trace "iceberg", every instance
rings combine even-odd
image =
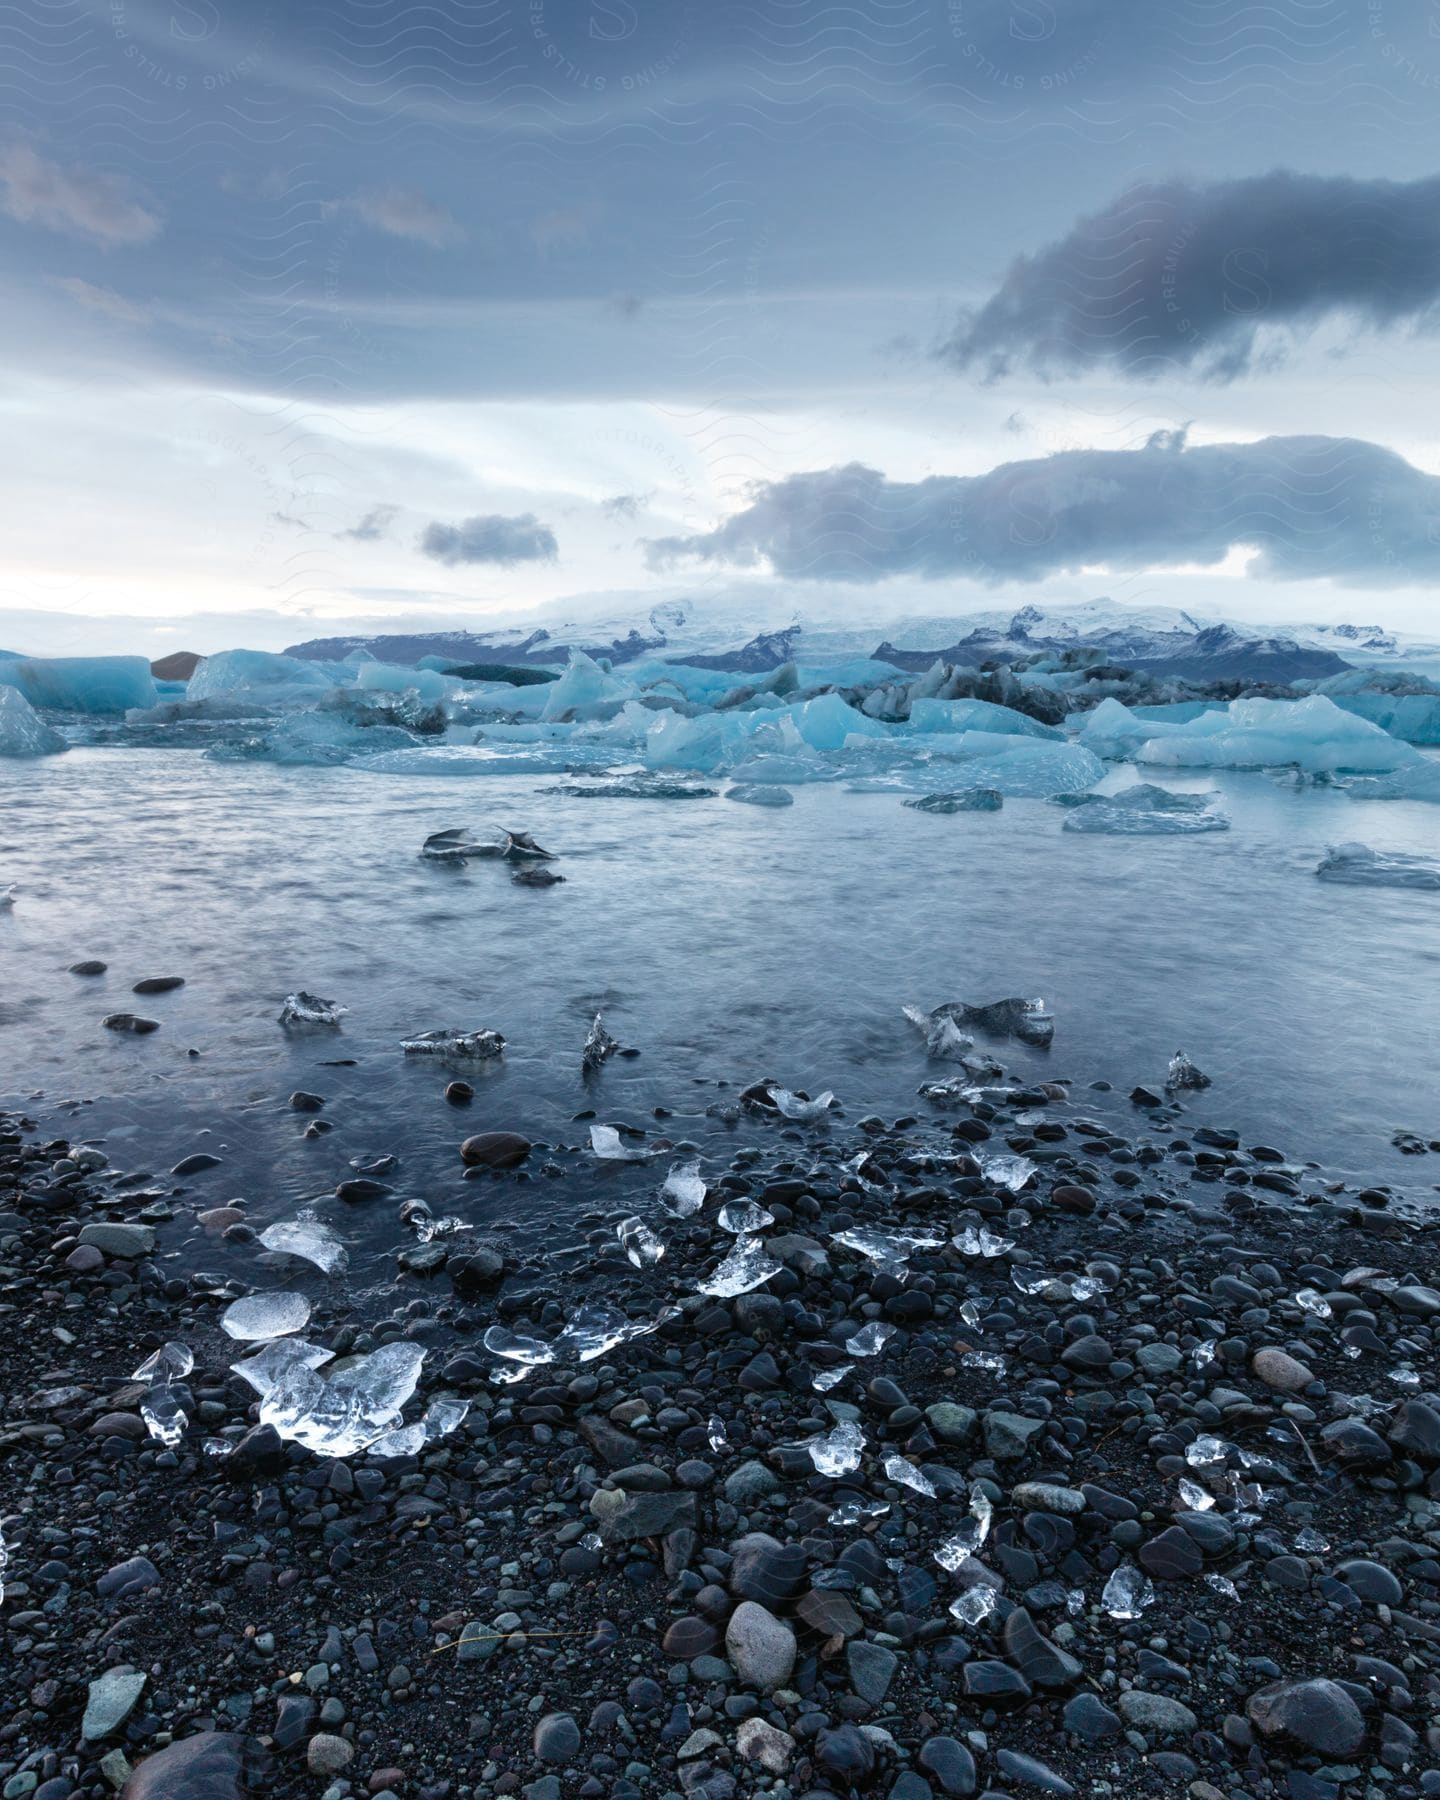
[[[278,1020],[282,1025],[309,1024],[338,1027],[341,1018],[349,1012],[348,1008],[336,1002],[300,990],[286,996]]]
[[[412,1034],[401,1040],[401,1048],[406,1055],[431,1055],[447,1058],[489,1060],[503,1055],[505,1040],[500,1033],[486,1028],[470,1031],[442,1028]]]
[[[947,815],[963,812],[991,812],[1001,810],[1004,798],[997,789],[972,788],[953,792],[936,792],[910,798],[903,802],[907,808],[930,814]]]
[[[1397,738],[1413,745],[1440,746],[1440,691],[1429,693],[1403,694],[1354,693],[1334,696],[1336,705],[1372,723]]]
[[[0,685],[0,757],[33,757],[63,752],[68,747],[63,739],[40,719],[23,693],[16,687]]]
[[[922,698],[911,702],[909,724],[912,730],[923,733],[962,733],[978,731],[1064,742],[1064,732],[1008,707],[977,699],[948,699]]]
[[[213,745],[205,754],[209,761],[269,761],[284,766],[339,766],[359,758],[418,747],[418,741],[409,731],[389,723],[362,724],[332,712],[306,710],[283,719],[261,735]]]
[[[1357,841],[1329,847],[1315,873],[1320,879],[1343,884],[1440,891],[1440,863],[1397,853],[1378,852]]]
[[[186,687],[188,701],[244,695],[274,704],[293,702],[312,705],[323,692],[354,680],[354,668],[339,664],[318,664],[274,653],[239,649],[214,653],[199,664]]]
[[[1222,812],[1209,810],[1209,795],[1177,793],[1145,782],[1112,794],[1087,794],[1065,797],[1073,803],[1062,828],[1067,832],[1132,836],[1143,835],[1186,835],[1229,830],[1231,820]]]
[[[1418,763],[1420,753],[1374,724],[1345,711],[1326,696],[1315,694],[1300,700],[1243,699],[1232,701],[1226,710],[1207,713],[1173,734],[1151,737],[1138,747],[1137,760],[1159,766],[1261,768],[1295,765],[1310,772],[1382,773]]]
[[[416,693],[423,702],[434,702],[446,699],[459,691],[459,683],[435,671],[369,661],[357,666],[356,685],[362,691],[396,694]]]
[[[794,797],[785,786],[751,782],[736,783],[725,790],[724,798],[743,804],[772,808],[784,808],[794,804]]]
[[[1418,763],[1390,773],[1374,777],[1355,779],[1345,784],[1345,791],[1352,799],[1410,799],[1440,803],[1440,760],[1424,759]]]
[[[635,693],[629,684],[618,679],[584,652],[572,649],[568,665],[558,680],[545,686],[540,716],[544,720],[594,719],[611,717]]]
[[[94,715],[123,714],[130,708],[150,708],[157,704],[159,695],[146,658],[135,656],[49,658],[0,658],[0,688],[17,689],[32,706]]]

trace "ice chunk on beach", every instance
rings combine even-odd
[[[986,1156],[981,1159],[982,1173],[986,1179],[1013,1192],[1019,1192],[1036,1172],[1036,1165],[1025,1156],[1016,1154]]]
[[[299,1367],[315,1370],[332,1360],[334,1353],[325,1347],[291,1337],[270,1341],[255,1355],[237,1360],[229,1368],[243,1379],[263,1398],[290,1370]]]
[[[737,1237],[753,1234],[776,1222],[772,1214],[752,1200],[745,1199],[728,1203],[720,1208],[716,1221],[720,1229]]]
[[[933,1020],[946,1016],[962,1026],[969,1026],[995,1036],[1013,1036],[1023,1042],[1039,1047],[1048,1047],[1053,1039],[1055,1019],[1046,1011],[1043,998],[1008,997],[991,1003],[974,1004],[961,1002],[943,1003],[928,1016]]]
[[[1111,794],[1088,794],[1067,797],[1073,802],[1062,829],[1076,833],[1132,836],[1147,835],[1193,835],[1231,829],[1227,814],[1209,809],[1210,795],[1177,793],[1146,782]]]
[[[387,1344],[326,1379],[301,1365],[288,1372],[260,1402],[260,1421],[271,1424],[283,1439],[295,1441],[317,1453],[343,1458],[365,1449],[400,1422],[400,1410],[416,1389],[425,1351],[415,1344]]]
[[[416,1422],[411,1424],[394,1428],[371,1440],[365,1447],[367,1454],[380,1458],[401,1457],[418,1454],[427,1441],[424,1425]]]
[[[916,1465],[897,1453],[891,1453],[885,1456],[882,1467],[887,1478],[924,1496],[932,1498],[936,1497],[935,1485]]]
[[[166,1343],[144,1360],[131,1377],[135,1380],[149,1379],[155,1381],[183,1380],[194,1369],[194,1355],[189,1346],[181,1342],[172,1341]]]
[[[1358,842],[1349,842],[1329,847],[1315,872],[1320,879],[1343,884],[1435,891],[1440,889],[1440,863],[1398,853],[1378,852]]]
[[[546,1340],[518,1333],[507,1327],[492,1324],[483,1335],[482,1344],[493,1355],[529,1366],[541,1366],[556,1360],[556,1348]]]
[[[348,1013],[348,1008],[336,1002],[301,990],[286,996],[278,1019],[282,1025],[299,1024],[310,1024],[326,1026],[338,1026],[342,1017]]]
[[[327,1274],[334,1274],[348,1267],[348,1254],[337,1234],[325,1224],[302,1216],[294,1220],[277,1222],[260,1233],[258,1241],[267,1249],[296,1257],[310,1262]]]
[[[302,1294],[280,1291],[271,1291],[250,1296],[233,1302],[220,1317],[221,1328],[232,1338],[243,1341],[255,1341],[282,1337],[303,1330],[311,1315],[311,1304]]]
[[[621,1246],[632,1265],[638,1268],[658,1263],[665,1255],[665,1245],[656,1233],[637,1216],[631,1216],[617,1224],[617,1236]]]
[[[470,1031],[442,1028],[412,1034],[401,1040],[402,1049],[406,1055],[429,1055],[457,1059],[488,1060],[501,1056],[506,1042],[501,1034],[488,1028]]]
[[[1311,772],[1370,773],[1390,771],[1419,763],[1421,753],[1373,724],[1341,709],[1326,696],[1313,694],[1301,700],[1237,699],[1225,710],[1204,714],[1180,732],[1151,738],[1140,746],[1136,760],[1160,766],[1260,768],[1294,765]]]
[[[844,1349],[853,1356],[870,1356],[879,1354],[887,1343],[896,1335],[896,1327],[879,1321],[867,1324],[845,1341]]]
[[[167,1448],[172,1448],[181,1443],[190,1423],[190,1418],[168,1381],[161,1380],[153,1383],[141,1400],[139,1410],[150,1437],[157,1440]]]
[[[784,1266],[774,1256],[770,1255],[758,1237],[744,1236],[738,1238],[732,1251],[698,1287],[698,1292],[715,1297],[733,1297],[759,1287],[779,1273]]]
[[[832,1242],[850,1249],[887,1270],[897,1270],[903,1267],[911,1255],[919,1250],[941,1248],[945,1242],[945,1238],[919,1234],[884,1232],[871,1227],[853,1227],[833,1235]]]
[[[962,1033],[952,1017],[942,1010],[938,1015],[927,1015],[916,1007],[907,1005],[902,1008],[903,1015],[924,1034],[927,1054],[937,1060],[959,1060],[974,1047],[974,1039]]]
[[[688,1217],[699,1211],[705,1202],[707,1187],[701,1175],[699,1161],[674,1166],[659,1191],[662,1202],[675,1217]]]
[[[772,1086],[769,1091],[777,1108],[785,1118],[797,1121],[813,1121],[824,1117],[836,1103],[835,1095],[829,1089],[811,1099],[777,1086]]]
[[[962,1625],[972,1629],[996,1611],[999,1600],[998,1589],[981,1579],[973,1586],[956,1596],[951,1602],[948,1609],[951,1615]]]
[[[115,656],[60,658],[21,658],[0,656],[0,688],[17,689],[32,706],[95,715],[123,714],[131,708],[151,708],[160,699],[147,660],[139,656]]]
[[[596,1012],[584,1044],[582,1054],[582,1073],[588,1073],[593,1071],[621,1049],[620,1043],[605,1029],[602,1013]]]
[[[831,1477],[843,1476],[859,1468],[866,1440],[864,1432],[858,1424],[850,1420],[842,1420],[828,1433],[811,1439],[804,1445],[818,1473]]]
[[[665,1307],[652,1319],[632,1320],[606,1302],[583,1304],[565,1325],[555,1341],[557,1350],[566,1355],[574,1355],[579,1362],[593,1361],[619,1345],[653,1333],[677,1313],[674,1307]]]
[[[63,752],[67,747],[65,741],[38,717],[30,703],[19,688],[0,684],[0,757],[31,757]]]
[[[1110,1617],[1124,1621],[1136,1620],[1156,1600],[1155,1588],[1147,1575],[1134,1564],[1122,1563],[1113,1571],[1102,1590],[1101,1605]]]
[[[957,1530],[943,1541],[935,1551],[935,1560],[949,1572],[956,1572],[965,1561],[976,1554],[988,1537],[993,1518],[993,1507],[983,1487],[977,1482],[972,1482],[969,1492],[970,1511]]]
[[[619,1161],[644,1161],[653,1153],[644,1145],[632,1147],[623,1142],[619,1131],[613,1126],[593,1123],[589,1129],[593,1153],[602,1160]]]
[[[1172,1057],[1168,1066],[1166,1085],[1167,1091],[1200,1090],[1211,1086],[1211,1078],[1204,1074],[1183,1051],[1177,1051]]]

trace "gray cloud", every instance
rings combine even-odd
[[[120,324],[142,326],[150,322],[152,316],[148,309],[129,300],[112,289],[91,283],[78,277],[63,277],[54,279],[54,286],[81,308]]]
[[[1302,330],[1334,315],[1370,327],[1433,324],[1440,295],[1440,177],[1406,182],[1303,175],[1283,170],[1245,179],[1206,184],[1179,181],[1135,186],[1096,214],[1080,219],[1062,239],[1015,261],[1001,286],[981,308],[961,320],[938,354],[960,368],[978,367],[992,380],[1023,364],[1046,377],[1107,365],[1131,376],[1156,377],[1187,367],[1209,379],[1226,380],[1253,369],[1279,348],[1279,329]]]
[[[363,541],[377,541],[387,536],[389,525],[399,511],[397,505],[381,504],[370,508],[355,525],[335,533],[336,538]]]
[[[451,213],[417,189],[391,184],[355,193],[346,204],[366,224],[389,235],[439,248],[458,242],[465,235]]]
[[[38,224],[50,230],[85,237],[108,248],[150,242],[161,230],[161,216],[137,198],[127,183],[111,174],[75,166],[65,167],[40,155],[30,144],[17,140],[0,146],[0,209],[18,222]]]
[[[601,510],[604,515],[615,520],[635,520],[641,511],[653,497],[653,490],[645,493],[623,493],[612,496],[601,502]]]
[[[433,522],[423,531],[419,547],[424,555],[449,566],[474,563],[486,563],[510,566],[522,563],[555,560],[559,547],[553,532],[531,513],[513,516],[493,515],[471,517],[456,525]]]
[[[859,463],[758,484],[748,507],[705,535],[653,540],[648,549],[653,567],[687,558],[743,566],[768,563],[779,576],[869,584],[897,575],[969,579],[990,584],[1027,581],[1101,564],[1121,568],[1218,564],[1236,547],[1258,552],[1251,572],[1279,579],[1323,578],[1384,585],[1440,574],[1440,480],[1378,445],[1359,440],[1316,436],[1267,438],[1255,443],[1188,446],[1183,433],[1160,432],[1135,451],[1078,450],[1001,465],[982,475],[899,482]]]

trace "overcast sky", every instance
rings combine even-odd
[[[697,596],[775,618],[942,614],[1102,596],[1259,621],[1347,619],[1434,634],[1439,563],[1440,2],[1417,0],[605,0],[59,0],[0,14],[8,102],[0,142],[0,293],[6,310],[0,647],[44,652],[283,643],[333,630],[471,622],[585,596],[585,606]]]

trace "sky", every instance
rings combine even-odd
[[[43,654],[282,645],[321,634],[468,626],[688,598],[764,621],[939,616],[1097,598],[1256,622],[1352,620],[1435,637],[1440,556],[1440,0],[435,0],[52,0],[0,14],[8,102],[0,129],[0,298],[4,305],[0,648]]]

